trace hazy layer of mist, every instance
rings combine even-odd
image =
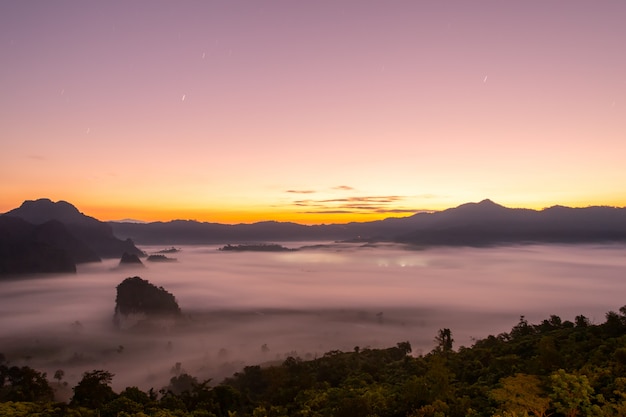
[[[384,245],[373,247],[343,244],[291,252],[219,252],[216,247],[183,247],[181,252],[167,255],[179,259],[174,263],[145,263],[147,268],[117,269],[117,261],[80,265],[77,275],[59,275],[0,282],[0,350],[12,364],[26,364],[51,374],[62,368],[71,387],[85,370],[104,369],[115,373],[114,389],[134,384],[144,389],[164,387],[174,374],[172,368],[180,361],[183,370],[200,378],[212,378],[216,382],[247,365],[284,359],[288,354],[310,359],[332,350],[351,350],[355,347],[390,347],[401,341],[410,341],[416,354],[430,352],[438,328],[451,328],[456,346],[472,344],[472,339],[511,330],[522,314],[534,324],[554,313],[567,321],[582,313],[596,323],[604,322],[604,314],[626,304],[626,247],[622,245],[539,245],[492,248],[446,248],[411,250],[401,246]],[[185,316],[183,323],[154,332],[117,331],[111,325],[117,286],[124,278],[137,275],[174,294]],[[149,254],[164,247],[143,247]]]

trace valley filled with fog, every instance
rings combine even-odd
[[[592,323],[603,323],[606,312],[626,305],[626,245],[533,245],[483,248],[433,248],[420,250],[402,245],[312,244],[302,250],[286,252],[220,252],[217,246],[182,246],[173,263],[144,262],[145,268],[118,268],[118,260],[79,265],[77,274],[49,275],[0,281],[0,351],[11,364],[26,365],[48,372],[49,377],[61,368],[70,387],[79,380],[83,372],[101,368],[115,374],[113,385],[116,390],[130,385],[158,389],[166,385],[173,375],[182,372],[217,382],[246,366],[284,360],[288,355],[311,359],[332,350],[387,347],[409,340],[416,355],[431,351],[438,328],[451,328],[455,347],[471,345],[473,340],[510,330],[523,315],[534,324],[554,314],[572,322],[579,313],[588,317]],[[184,317],[177,323],[162,323],[158,330],[118,330],[112,325],[117,285],[126,277],[139,276],[175,295]],[[140,247],[149,254],[164,247]],[[295,248],[308,245],[289,243],[284,246]]]

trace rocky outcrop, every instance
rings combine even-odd
[[[144,266],[142,262],[136,254],[130,254],[126,252],[122,255],[122,256],[120,260],[119,266],[123,267],[124,266],[138,266],[142,267]]]
[[[128,277],[117,286],[117,292],[114,319],[114,323],[119,327],[133,327],[151,319],[178,318],[182,313],[174,296],[162,287],[158,287],[139,277]]]

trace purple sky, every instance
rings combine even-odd
[[[0,141],[0,213],[18,206],[23,200],[45,197],[70,201],[88,214],[105,219],[132,217],[149,220],[179,217],[228,222],[270,219],[308,222],[365,220],[425,209],[439,209],[488,198],[509,206],[541,208],[555,204],[582,206],[598,204],[626,206],[626,103],[626,3],[622,1],[430,2],[401,1],[133,2],[9,1],[0,3]]]

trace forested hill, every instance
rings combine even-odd
[[[307,226],[293,223],[271,222],[232,225],[184,220],[148,223],[110,223],[116,236],[129,238],[140,244],[220,244],[259,241],[354,240],[361,241],[393,241],[421,245],[487,245],[503,243],[554,242],[576,243],[585,242],[626,241],[626,208],[601,207],[573,208],[556,206],[542,210],[518,209],[506,208],[487,199],[478,203],[470,203],[439,212],[421,213],[402,218],[391,218],[379,221]]]
[[[0,365],[0,416],[111,416],[156,417],[226,416],[279,417],[288,416],[475,417],[549,416],[560,417],[580,416],[615,417],[626,415],[626,306],[618,311],[607,313],[605,322],[595,325],[582,315],[569,322],[554,315],[537,324],[530,324],[523,318],[508,332],[478,340],[470,347],[455,347],[451,329],[441,329],[435,337],[436,346],[429,354],[413,356],[408,341],[386,349],[371,349],[356,347],[350,352],[330,351],[322,357],[306,361],[292,356],[279,364],[247,367],[218,385],[209,380],[200,381],[192,375],[179,373],[171,378],[169,385],[159,390],[142,391],[131,386],[118,393],[109,386],[115,376],[104,370],[88,371],[74,388],[70,404],[53,402],[53,390],[62,388],[63,370],[55,372],[56,383],[47,382],[46,375],[25,366],[17,367],[5,362]]]

